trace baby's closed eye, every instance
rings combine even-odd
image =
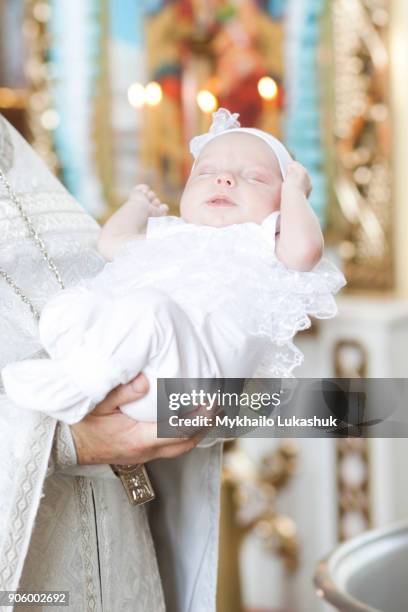
[[[257,172],[247,172],[243,174],[243,178],[249,181],[264,183],[268,183],[268,176]]]

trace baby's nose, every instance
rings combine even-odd
[[[215,181],[217,185],[229,187],[233,187],[235,184],[235,180],[232,174],[228,172],[222,172],[218,174],[217,173]]]

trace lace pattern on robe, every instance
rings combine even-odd
[[[63,514],[65,541],[73,539],[73,556],[63,560],[67,567],[64,575],[72,595],[73,608],[101,610],[97,561],[94,540],[85,541],[86,522],[93,524],[94,516],[90,514],[91,502],[89,488],[82,477],[65,478],[52,475],[46,482],[45,509],[39,513],[34,527],[54,438],[55,420],[38,413],[22,413],[0,392],[0,428],[2,439],[0,453],[0,590],[16,590],[22,574],[20,585],[39,586],[38,554],[45,555],[42,575],[59,570],[52,566],[56,551],[52,547],[51,528],[55,528],[54,535],[59,532],[55,511],[65,512],[66,504],[74,511],[73,500],[77,498],[72,484],[77,483],[82,531],[78,533],[74,517]],[[8,174],[8,179],[43,238],[67,286],[75,284],[81,279],[94,276],[102,267],[103,261],[94,249],[99,227],[76,203],[16,132],[0,116],[0,165]],[[140,513],[131,513],[122,497],[115,512],[129,529],[127,539],[120,542],[126,562],[131,564],[138,580],[126,587],[126,594],[119,593],[122,583],[117,562],[119,555],[112,561],[112,577],[110,605],[124,606],[125,597],[134,604],[132,610],[143,610],[152,607],[163,612],[163,597],[147,522]],[[43,261],[37,247],[32,243],[5,190],[0,183],[0,264],[12,277],[39,310],[59,288]],[[0,278],[0,368],[10,361],[40,356],[41,350],[38,340],[37,327],[28,308],[4,281]],[[112,510],[108,514],[106,499],[115,498],[122,485],[113,478],[106,484],[94,484],[98,490],[98,517],[106,523],[105,532],[112,531]],[[62,438],[60,448],[68,467],[72,457]],[[144,576],[143,568],[148,556],[153,570]],[[80,588],[85,580],[90,587],[84,594]],[[69,573],[75,565],[75,576]],[[37,550],[37,538],[42,542]],[[66,501],[61,509],[61,499]]]

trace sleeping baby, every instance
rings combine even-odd
[[[168,209],[145,184],[135,188],[127,202],[110,218],[101,231],[98,249],[108,262],[101,273],[53,296],[43,309],[39,327],[40,340],[50,358],[9,364],[2,373],[6,393],[18,405],[27,409],[38,410],[69,424],[78,422],[117,385],[128,382],[143,370],[150,383],[150,391],[143,399],[123,407],[123,412],[137,420],[156,421],[156,378],[248,378],[256,376],[287,377],[302,360],[302,354],[292,342],[296,333],[310,326],[310,316],[328,318],[337,314],[333,296],[345,283],[343,275],[322,256],[323,241],[319,223],[308,202],[311,185],[307,171],[292,159],[282,143],[266,132],[252,128],[241,128],[236,116],[221,108],[214,116],[210,132],[192,139],[190,147],[195,160],[181,198],[180,217],[167,216]]]

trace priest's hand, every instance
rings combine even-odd
[[[157,426],[155,422],[139,422],[128,417],[120,411],[120,406],[142,398],[148,392],[149,384],[144,374],[139,374],[134,380],[125,385],[121,385],[111,391],[105,399],[97,405],[95,409],[80,422],[71,426],[71,430],[76,448],[78,464],[84,465],[93,464],[137,464],[160,458],[173,458],[190,451],[198,444],[206,432],[201,432],[190,438],[157,438]]]

